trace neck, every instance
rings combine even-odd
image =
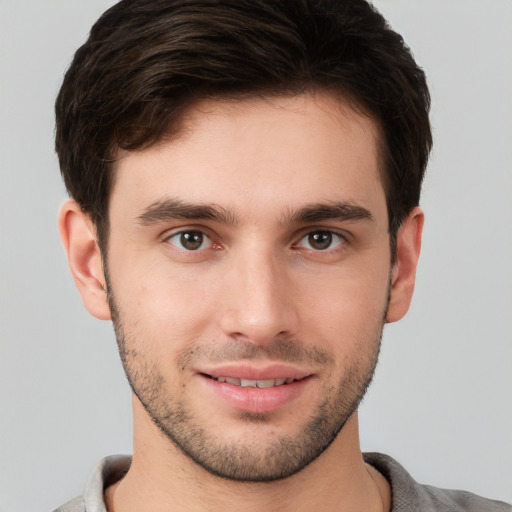
[[[123,479],[106,490],[105,496],[109,512],[188,512],[208,510],[214,512],[237,510],[241,512],[264,512],[272,510],[283,512],[297,512],[315,510],[325,512],[360,510],[380,512],[390,508],[389,485],[376,470],[365,465],[359,446],[357,413],[350,418],[336,439],[324,453],[300,472],[288,478],[272,482],[256,483],[234,482],[212,475],[193,462],[163,436],[158,429],[136,405],[134,427],[134,454],[130,469]]]

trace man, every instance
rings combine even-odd
[[[123,364],[134,394],[134,458],[106,458],[98,468],[83,496],[63,506],[60,511],[103,510],[126,512],[134,510],[511,510],[507,505],[458,491],[445,491],[417,484],[395,460],[381,454],[360,454],[357,409],[375,370],[383,325],[404,317],[412,297],[424,215],[417,205],[431,143],[428,92],[424,76],[400,38],[366,2],[243,1],[211,2],[139,0],[121,2],[105,13],[92,29],[88,42],[77,51],[57,100],[56,145],[64,180],[72,198],[60,211],[59,226],[72,273],[87,310],[98,318],[113,321]]]

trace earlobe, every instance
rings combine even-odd
[[[61,207],[58,218],[59,233],[66,253],[70,269],[84,305],[91,314],[99,319],[110,320],[111,316],[107,297],[105,280],[101,255],[96,239],[95,228],[89,216],[83,212],[78,204],[70,199]]]
[[[422,232],[424,221],[424,215],[420,207],[415,207],[402,224],[397,234],[397,252],[396,261],[392,269],[391,276],[391,282],[390,299],[385,322],[390,323],[400,320],[407,312],[411,302],[414,289],[417,265],[420,253]]]

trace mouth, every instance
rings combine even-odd
[[[283,386],[302,380],[306,377],[300,379],[290,378],[264,379],[257,380],[231,377],[225,376],[220,376],[216,377],[208,374],[201,374],[220,383],[227,383],[235,386],[255,388],[265,389]]]
[[[277,365],[260,368],[248,365],[228,365],[219,368],[199,371],[198,375],[213,395],[209,395],[213,403],[217,403],[218,399],[226,405],[237,410],[253,413],[263,413],[272,412],[288,406],[303,396],[312,384],[314,375],[289,366]]]

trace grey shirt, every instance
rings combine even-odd
[[[432,486],[418,484],[406,471],[401,465],[389,456],[377,453],[366,453],[363,460],[378,470],[390,483],[392,495],[392,512],[512,512],[512,506],[502,502],[489,500],[465,491],[440,489]],[[130,456],[110,456],[102,460],[98,465],[91,476],[83,496],[74,499],[53,512],[107,512],[103,496],[105,488],[122,478],[129,468],[131,461]]]

